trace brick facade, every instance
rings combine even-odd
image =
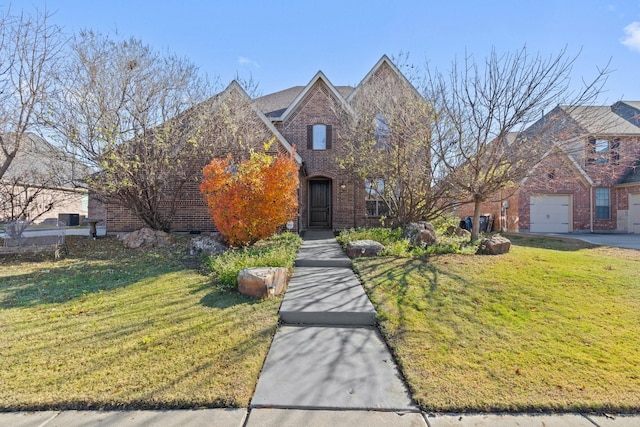
[[[482,204],[481,213],[492,213],[496,219],[494,230],[522,231],[527,232],[531,230],[531,212],[530,205],[532,196],[567,195],[569,200],[568,232],[633,232],[629,210],[629,195],[640,194],[640,182],[624,182],[626,174],[635,171],[634,166],[640,157],[640,127],[635,131],[638,136],[627,134],[635,129],[626,125],[626,135],[617,134],[613,128],[609,133],[589,134],[588,129],[583,131],[583,135],[561,149],[554,150],[537,165],[528,177],[520,183],[515,193],[509,197],[509,191],[491,195],[488,201]],[[598,188],[610,189],[610,219],[596,219],[596,192]],[[612,148],[600,154],[594,152],[594,138],[614,142]],[[473,215],[473,204],[467,204],[457,209],[456,214],[460,217]],[[509,208],[504,209],[503,203],[506,199]],[[505,229],[504,224],[505,218],[507,222]]]
[[[280,143],[272,150],[282,153],[290,152],[294,146],[300,162],[299,215],[294,221],[297,230],[309,229],[309,193],[310,183],[321,180],[329,184],[331,198],[329,204],[330,214],[328,228],[341,229],[360,226],[379,225],[379,218],[366,216],[364,182],[340,167],[338,163],[341,144],[341,116],[349,110],[347,99],[357,88],[345,86],[335,87],[320,71],[306,87],[295,87],[254,100],[255,112],[249,117],[241,120],[245,126],[250,122],[253,128],[258,127],[265,131],[253,143],[266,141],[275,136]],[[208,208],[198,190],[199,180],[187,183],[182,192],[173,223],[173,231],[209,231],[215,228],[208,213]],[[131,231],[140,228],[144,225],[129,209],[108,203],[106,216],[107,232]],[[315,149],[308,147],[309,133],[308,127],[317,124],[326,125],[331,128],[331,145],[324,149]],[[383,57],[369,75],[374,76],[383,73],[388,76],[394,76],[388,58]],[[193,170],[201,170],[206,163],[194,158]],[[376,79],[365,79],[367,84],[372,84]],[[240,111],[231,107],[224,111]],[[241,95],[236,101],[244,101]],[[236,89],[236,94],[244,91]],[[245,143],[244,150],[249,149]]]

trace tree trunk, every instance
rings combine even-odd
[[[481,205],[482,200],[478,197],[474,197],[474,213],[472,221],[471,240],[472,242],[478,240],[479,236],[480,217],[480,213]]]

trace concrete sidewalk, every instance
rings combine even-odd
[[[281,306],[282,324],[277,331],[268,354],[249,409],[217,409],[150,411],[53,411],[0,413],[0,426],[31,427],[80,427],[89,426],[128,427],[209,426],[232,427],[286,426],[331,427],[347,426],[394,427],[505,427],[510,426],[533,427],[623,427],[640,426],[640,416],[575,414],[424,414],[417,409],[386,345],[375,327],[375,311],[358,280],[349,267],[350,263],[330,232],[308,232],[298,256],[295,272]]]

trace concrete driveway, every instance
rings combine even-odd
[[[602,246],[607,246],[640,250],[640,234],[601,233],[529,233],[531,234],[544,235],[567,238],[576,239]]]

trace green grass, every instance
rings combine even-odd
[[[284,233],[259,242],[252,247],[233,250],[227,252],[219,256],[213,256],[208,259],[208,265],[212,275],[221,289],[233,289],[237,288],[237,280],[238,274],[242,269],[250,267],[286,267],[292,271],[297,252],[302,240],[297,234],[289,233]]]
[[[354,263],[377,310],[382,331],[395,354],[417,402],[426,411],[592,411],[637,412],[640,408],[640,252],[613,248],[596,248],[579,242],[545,238],[509,236],[514,244],[510,253],[500,256],[441,255],[425,259],[399,258],[357,259]]]
[[[185,258],[185,236],[173,249],[159,248],[145,251],[124,249],[119,241],[109,238],[95,241],[81,237],[69,236],[70,256],[56,262],[48,255],[2,257],[0,271],[0,410],[53,409],[243,407],[248,405],[277,324],[279,299],[260,301],[220,289],[212,277],[200,273],[198,260]]]
[[[411,245],[408,239],[402,236],[402,228],[391,229],[387,228],[361,228],[345,230],[340,233],[337,237],[337,241],[344,247],[351,241],[360,240],[371,240],[379,242],[386,247],[381,256],[412,257],[422,257],[437,254],[447,254],[451,253],[462,254],[473,254],[477,248],[477,242],[470,242],[468,238],[455,236],[449,236],[444,233],[442,226],[436,228],[438,239],[437,243],[427,247],[422,247]]]

